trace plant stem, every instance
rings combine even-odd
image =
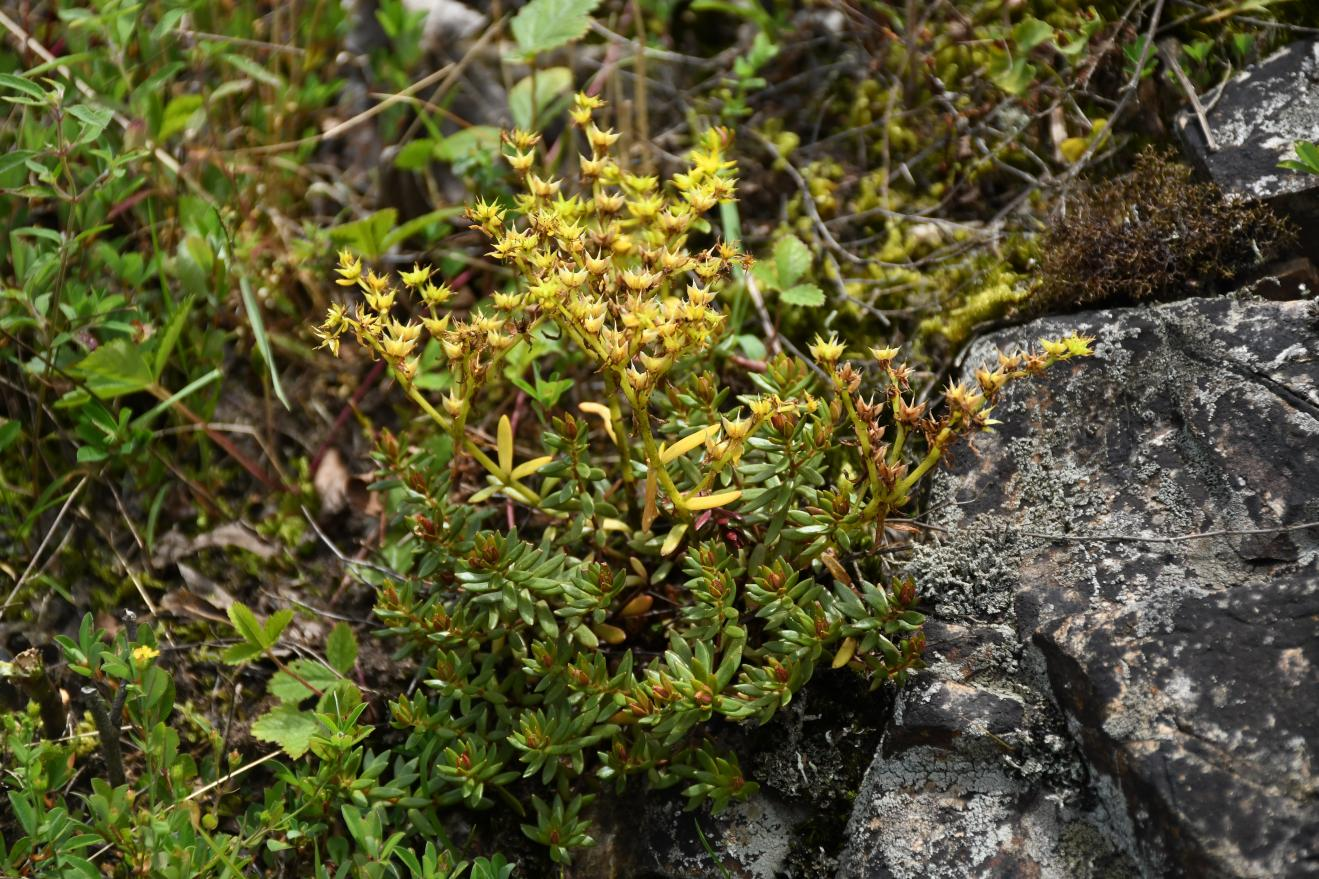
[[[126,784],[119,730],[112,722],[108,706],[99,690],[94,687],[84,687],[81,692],[89,698],[89,707],[100,738],[103,757],[105,761],[108,779],[113,788]],[[128,686],[125,682],[120,686]]]
[[[34,648],[19,653],[12,662],[15,683],[38,705],[46,737],[52,739],[60,738],[65,732],[67,717],[63,703],[48,674],[39,651]]]

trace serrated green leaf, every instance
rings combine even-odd
[[[599,4],[600,0],[531,0],[512,20],[511,29],[521,52],[526,55],[534,55],[560,47],[583,36],[589,27],[590,16]]]
[[[762,260],[755,263],[751,271],[751,275],[758,284],[763,288],[770,288],[777,289],[780,285],[774,263],[771,261],[766,261]]]
[[[299,758],[309,750],[311,738],[320,731],[320,723],[312,714],[300,711],[293,706],[282,705],[259,717],[252,725],[251,731],[254,738],[276,744],[290,756],[295,759]]]
[[[780,301],[787,304],[805,307],[818,307],[825,304],[826,298],[824,293],[816,284],[807,283],[795,285],[780,292]]]
[[[281,670],[272,676],[267,686],[267,691],[284,703],[298,703],[318,693],[323,693],[340,679],[333,669],[313,660],[299,659],[290,662],[288,671]]]
[[[293,615],[292,610],[282,609],[272,613],[264,625],[262,636],[262,643],[267,648],[273,646],[278,640],[280,635],[292,619]]]
[[[565,67],[555,67],[536,72],[517,83],[509,92],[508,99],[510,113],[516,127],[522,129],[541,128],[564,108],[559,107],[557,112],[551,114],[550,110],[560,96],[569,91],[573,85],[572,71]]]
[[[154,383],[154,375],[151,367],[139,346],[133,345],[123,338],[102,345],[90,353],[74,367],[74,372],[85,380],[90,391],[101,397],[110,398],[142,391]]]
[[[348,674],[355,665],[358,653],[358,645],[355,637],[350,627],[344,622],[339,622],[333,628],[328,637],[326,645],[326,654],[329,664],[341,674]]]
[[[809,249],[797,236],[789,234],[780,239],[775,245],[773,253],[778,283],[783,288],[793,286],[810,268],[813,259]]]
[[[227,615],[238,634],[248,643],[263,648],[265,644],[261,625],[254,613],[245,605],[240,602],[235,601],[227,608]]]
[[[235,665],[243,663],[260,656],[264,650],[258,645],[247,641],[233,645],[226,649],[222,655],[222,660],[228,664]],[[79,449],[80,457],[83,450]]]

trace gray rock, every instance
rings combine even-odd
[[[602,798],[595,804],[593,817],[598,821],[597,847],[582,852],[574,861],[568,876],[648,879],[829,879],[834,875],[854,797],[892,709],[892,699],[886,690],[867,694],[849,670],[822,670],[767,726],[756,728],[728,728],[721,744],[740,755],[743,768],[761,787],[757,794],[715,816],[705,809],[687,813],[676,791],[633,791],[618,799]]]
[[[1104,876],[1319,877],[1319,673],[1319,528],[1293,527],[1319,519],[1319,326],[1310,302],[1236,301],[1225,297],[1048,319],[983,340],[967,358],[971,368],[990,358],[993,349],[1077,331],[1096,336],[1096,358],[1057,369],[1038,382],[1014,384],[994,413],[1004,423],[937,479],[930,505],[947,536],[921,549],[910,566],[931,606],[929,670],[904,694],[858,797],[838,877]],[[1208,532],[1207,537],[1167,540],[1126,539]]]
[[[1319,217],[1319,176],[1277,167],[1281,160],[1295,158],[1293,145],[1299,140],[1315,141],[1319,136],[1319,41],[1296,41],[1225,83],[1220,94],[1205,97],[1207,123],[1218,149],[1210,149],[1197,115],[1188,110],[1177,115],[1175,127],[1189,154],[1227,194],[1251,201],[1265,201],[1308,226]]]

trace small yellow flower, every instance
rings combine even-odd
[[[404,284],[408,287],[414,289],[428,282],[432,270],[430,266],[422,267],[415,263],[412,272],[405,271],[401,271],[399,275]]]
[[[521,176],[526,176],[530,171],[534,163],[535,157],[534,152],[530,151],[523,152],[513,151],[505,157],[515,173]]]
[[[362,264],[360,259],[355,257],[346,249],[338,252],[339,267],[335,270],[341,277],[335,281],[339,286],[355,286],[361,277],[362,271]]]
[[[135,663],[142,665],[148,664],[154,659],[159,656],[159,651],[151,646],[142,645],[135,648],[132,652],[132,657]]]
[[[442,305],[452,297],[454,291],[446,284],[437,285],[428,281],[422,288],[420,292],[423,302],[428,305],[433,307]]]
[[[569,112],[573,122],[580,127],[585,127],[591,120],[593,111],[602,108],[605,102],[598,97],[579,92],[574,98],[573,106]]]
[[[596,155],[603,156],[608,150],[620,137],[620,133],[612,130],[602,130],[591,121],[585,128],[588,141]]]
[[[818,361],[833,366],[842,357],[845,351],[845,344],[838,340],[836,334],[831,334],[828,340],[823,339],[818,333],[813,343],[807,348],[812,357]]]
[[[873,358],[882,366],[887,367],[896,357],[900,350],[898,347],[888,347],[884,348],[878,347],[873,347],[869,350]]]
[[[1042,347],[1047,354],[1056,357],[1066,355],[1068,347],[1064,341],[1047,339],[1043,338],[1039,340]]]

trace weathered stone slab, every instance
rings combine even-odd
[[[1220,94],[1203,96],[1208,126],[1215,143],[1212,148],[1194,111],[1185,110],[1176,117],[1175,127],[1193,161],[1200,165],[1227,195],[1269,203],[1308,226],[1319,218],[1319,176],[1277,167],[1281,160],[1295,158],[1293,145],[1300,140],[1319,141],[1319,41],[1296,41],[1225,83]]]
[[[994,414],[1004,423],[938,479],[931,505],[946,537],[921,550],[911,566],[932,606],[931,671],[899,699],[898,712],[859,796],[839,877],[1104,876],[1288,877],[1319,876],[1319,528],[1294,527],[1319,520],[1319,324],[1312,302],[1235,301],[1227,298],[1050,318],[985,340],[969,355],[969,368],[987,360],[992,348],[1075,331],[1097,336],[1096,358],[1011,389]]]

